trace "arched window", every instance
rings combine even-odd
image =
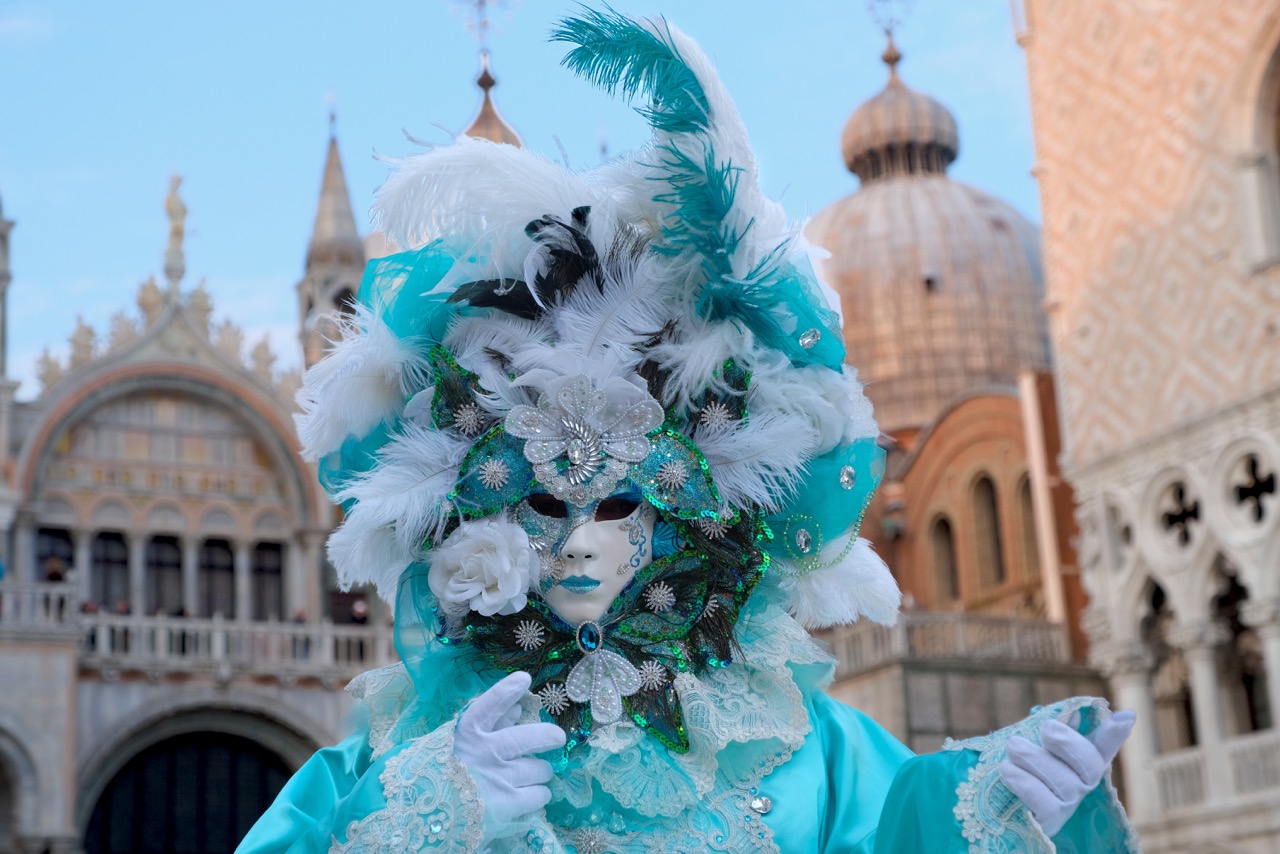
[[[1039,576],[1041,570],[1035,517],[1029,477],[1024,477],[1019,483],[1017,497],[1021,527],[1022,548],[1026,578],[1031,579]]]
[[[127,612],[130,606],[129,562],[128,549],[123,534],[116,532],[101,532],[94,538],[91,549],[91,597],[103,608]]]
[[[60,582],[67,580],[67,572],[72,566],[74,549],[70,533],[64,529],[40,528],[37,532],[37,581]]]
[[[149,614],[172,615],[183,607],[183,595],[181,571],[181,551],[176,537],[168,536],[157,536],[150,539],[146,548],[147,609]]]
[[[280,543],[270,542],[261,542],[254,547],[252,558],[252,574],[253,615],[255,620],[283,619],[283,584],[282,575],[284,548]]]
[[[1220,683],[1224,692],[1225,722],[1228,736],[1272,728],[1273,715],[1267,688],[1268,677],[1261,639],[1256,630],[1243,624],[1242,613],[1249,598],[1249,592],[1239,579],[1237,569],[1220,554],[1216,560],[1214,569],[1219,590],[1213,601],[1215,621],[1228,629],[1231,634],[1219,657]]]
[[[1180,649],[1169,642],[1169,635],[1177,621],[1163,588],[1151,581],[1147,598],[1147,613],[1141,621],[1141,637],[1153,654],[1154,665],[1151,677],[1157,747],[1158,752],[1176,751],[1196,744],[1195,723],[1187,665]]]
[[[349,288],[345,288],[334,296],[334,307],[339,314],[348,315],[352,315],[355,313],[357,301],[355,293]]]
[[[977,548],[978,571],[984,586],[995,586],[1005,583],[1006,572],[1002,553],[998,503],[994,484],[990,478],[984,475],[975,482],[973,497],[975,524],[974,536]]]
[[[960,599],[959,577],[951,522],[943,515],[934,521],[930,536],[932,549],[935,586],[939,605]]]
[[[199,586],[201,602],[201,616],[209,616],[217,613],[227,618],[235,618],[234,557],[230,544],[226,540],[211,539],[204,542],[200,549],[199,564]]]

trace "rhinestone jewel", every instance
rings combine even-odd
[[[590,655],[599,649],[602,639],[602,633],[598,624],[587,620],[578,627],[576,635],[577,644],[583,653]]]
[[[799,338],[799,343],[802,348],[808,350],[814,348],[821,338],[821,332],[815,328],[811,328],[802,333]]]
[[[807,554],[812,550],[813,544],[812,536],[807,529],[800,528],[796,533],[794,538],[796,546],[801,553]]]
[[[761,815],[769,813],[772,808],[772,800],[766,796],[758,796],[752,798],[749,804],[751,810]]]
[[[856,472],[852,466],[846,465],[840,470],[839,480],[841,487],[847,490],[852,489],[856,481]]]

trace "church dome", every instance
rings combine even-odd
[[[929,96],[910,89],[899,78],[896,67],[901,57],[891,38],[882,59],[890,68],[889,81],[880,93],[860,106],[847,121],[842,134],[841,145],[846,164],[865,184],[880,178],[903,174],[942,173],[957,156],[959,147],[957,126],[954,117],[944,105]]]
[[[517,133],[505,121],[498,112],[491,96],[491,91],[497,82],[490,71],[488,51],[481,53],[482,71],[476,82],[483,92],[482,103],[478,113],[471,123],[463,132],[464,136],[486,139],[492,142],[510,144],[520,148],[522,144]]]
[[[832,254],[819,264],[822,277],[841,297],[848,362],[857,368],[885,432],[923,427],[933,422],[957,397],[983,387],[1012,385],[1023,368],[1045,369],[1048,363],[1047,329],[1041,305],[1044,289],[1039,231],[1011,206],[978,189],[952,181],[945,173],[959,146],[954,119],[938,102],[907,89],[896,76],[897,53],[891,42],[885,58],[891,75],[885,90],[855,111],[842,137],[847,161],[864,183],[858,191],[822,210],[805,228],[808,240]]]

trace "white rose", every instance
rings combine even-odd
[[[463,523],[430,554],[429,587],[445,612],[454,616],[463,615],[469,609],[486,616],[515,614],[526,606],[528,594],[538,579],[540,567],[526,533],[520,526],[500,518],[489,518]]]

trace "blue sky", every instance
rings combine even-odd
[[[285,0],[206,3],[6,0],[0,7],[0,194],[5,216],[18,222],[11,238],[14,279],[9,296],[9,364],[22,400],[35,396],[34,364],[44,346],[61,353],[79,315],[104,334],[110,315],[133,304],[138,282],[160,273],[167,234],[164,203],[170,174],[181,173],[187,208],[187,289],[206,278],[217,320],[229,316],[247,331],[249,343],[268,334],[284,367],[298,365],[295,283],[302,273],[327,142],[329,97],[336,103],[338,138],[355,207],[361,222],[386,169],[371,155],[410,153],[402,131],[438,143],[469,124],[478,106],[478,47],[457,4],[441,0]],[[759,156],[766,188],[797,219],[805,218],[858,188],[839,156],[839,134],[852,109],[884,86],[883,36],[861,2],[830,0],[614,0],[615,9],[632,14],[662,14],[703,43],[735,98]],[[1036,223],[1040,220],[1023,51],[1016,45],[1008,0],[918,0],[897,37],[906,84],[940,99],[957,115],[962,151],[950,175],[1006,199]],[[529,147],[583,168],[599,161],[602,138],[614,154],[644,142],[642,119],[557,66],[564,47],[545,41],[552,24],[577,6],[566,0],[513,0],[494,12],[489,38],[499,109]]]

